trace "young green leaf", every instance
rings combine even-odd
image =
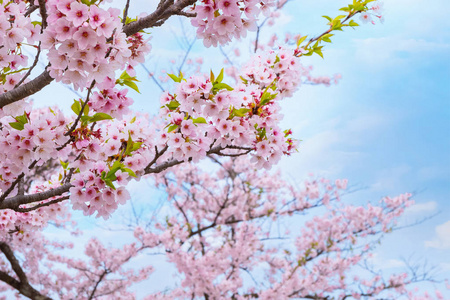
[[[215,83],[221,83],[223,79],[224,75],[224,69],[222,68],[218,76],[215,81]]]
[[[193,119],[192,120],[194,124],[202,123],[206,123],[208,122],[204,119],[206,118],[200,117]]]
[[[181,78],[180,78],[173,74],[167,74],[173,81],[178,83],[181,82]]]
[[[24,129],[24,124],[19,122],[10,122],[9,125],[13,128],[17,130],[19,130],[19,131]]]
[[[91,123],[100,121],[105,120],[109,120],[114,118],[109,115],[105,113],[95,113],[92,117],[90,121]]]
[[[78,116],[81,111],[81,105],[79,101],[75,100],[74,101],[74,102],[71,107],[72,111]]]
[[[172,124],[172,125],[168,127],[168,132],[171,132],[177,129],[178,127],[178,125],[174,124]]]

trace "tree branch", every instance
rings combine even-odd
[[[0,109],[8,105],[21,100],[27,97],[36,93],[52,82],[54,79],[50,76],[48,71],[46,70],[34,79],[25,84],[22,85],[12,90],[0,95]]]
[[[0,242],[0,249],[6,257],[10,263],[13,270],[18,277],[20,281],[17,280],[6,273],[0,270],[0,280],[4,282],[18,290],[21,294],[31,299],[38,300],[51,300],[51,298],[43,295],[31,286],[29,283],[25,273],[20,265],[19,261],[18,261],[9,245],[4,242]]]
[[[38,0],[39,4],[39,8],[42,20],[42,22],[41,33],[47,26],[47,14],[45,6],[46,1],[44,0]]]
[[[69,191],[70,187],[72,186],[69,182],[59,187],[54,188],[44,192],[34,194],[24,195],[19,195],[9,198],[5,199],[0,205],[0,209],[11,209],[15,210],[19,208],[20,205],[27,204],[44,200],[57,196]]]
[[[173,4],[173,0],[162,0],[155,11],[149,15],[134,22],[128,24],[124,26],[123,31],[127,36],[132,35],[146,28],[163,25],[160,21],[168,19],[170,16],[175,15],[192,16],[194,15],[183,12],[183,9],[190,5],[194,4],[197,0],[180,0]]]

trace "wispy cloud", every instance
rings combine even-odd
[[[433,201],[427,201],[429,202],[417,203],[411,206],[406,209],[405,214],[409,215],[428,214],[435,212],[437,208],[437,202]]]
[[[434,239],[427,241],[425,241],[425,245],[426,247],[435,248],[439,249],[444,250],[450,249],[450,220],[440,225],[436,226],[435,231],[435,235],[436,235]]]
[[[432,53],[439,53],[446,54],[450,49],[450,44],[446,43],[431,42],[423,39],[413,39],[415,38],[405,39],[394,36],[390,36],[388,37],[376,38],[358,39],[354,40],[356,48],[356,58],[360,61],[372,68],[377,69],[382,69],[388,66],[401,66],[411,68],[415,68],[415,66],[410,64],[412,59],[416,56],[423,58],[428,56]]]

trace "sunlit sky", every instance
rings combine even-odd
[[[324,60],[317,56],[302,59],[304,65],[314,65],[314,74],[323,75],[342,74],[340,84],[329,87],[303,85],[295,95],[284,103],[284,125],[293,129],[295,137],[302,140],[297,154],[283,160],[279,166],[287,177],[300,181],[310,173],[331,178],[348,178],[352,185],[362,190],[347,198],[359,204],[377,200],[382,196],[413,192],[416,203],[407,213],[401,224],[410,224],[433,215],[430,219],[418,225],[395,232],[383,240],[383,245],[376,250],[374,261],[383,269],[401,270],[404,266],[401,259],[412,257],[412,261],[438,266],[438,279],[450,278],[450,53],[450,2],[446,0],[393,0],[385,2],[385,24],[367,25],[337,33],[332,43],[324,48]],[[315,35],[324,31],[326,22],[322,15],[337,15],[339,8],[346,5],[346,0],[294,0],[287,4],[278,25],[264,28],[261,39],[266,40],[274,31],[283,37],[285,32]],[[179,20],[168,21],[166,26],[152,30],[152,53],[146,65],[151,71],[169,67],[164,61],[182,56],[183,52],[172,37],[181,33]],[[133,92],[136,110],[156,113],[160,91],[139,66],[141,96]],[[217,48],[204,50],[201,41],[196,41],[189,58],[204,57],[204,71],[220,70],[223,58]],[[144,184],[133,184],[132,194],[137,200],[148,196],[148,186]],[[58,103],[59,99],[46,97],[49,88],[34,97],[37,103]],[[151,8],[142,1],[132,1],[131,13],[138,14],[141,7]],[[68,90],[60,86],[52,89],[62,98],[73,97]],[[105,240],[114,239],[113,235],[104,235]],[[192,33],[187,22],[186,31]],[[425,289],[434,288],[428,284]],[[224,47],[226,53],[230,48]]]

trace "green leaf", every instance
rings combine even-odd
[[[325,15],[321,17],[328,19],[327,20],[331,22],[332,20],[332,18],[328,16]]]
[[[174,110],[180,106],[180,103],[178,101],[174,100],[173,100],[168,104],[165,105],[171,110]]]
[[[137,177],[135,173],[131,169],[123,167],[123,168],[120,169],[125,172],[126,172],[132,177]]]
[[[213,74],[212,70],[210,70],[210,82],[213,83],[214,83],[215,79],[214,72]]]
[[[129,135],[126,148],[125,150],[125,154],[128,155],[132,154],[131,153],[131,149],[133,148],[133,141],[131,137],[131,133],[129,131]]]
[[[360,25],[353,20],[350,20],[349,24],[347,25],[354,27],[358,26]]]
[[[247,84],[248,82],[249,81],[241,76],[240,77],[240,78],[244,84]]]
[[[142,142],[133,142],[133,144],[130,151],[131,152],[138,150],[141,146],[142,144]]]
[[[109,115],[105,113],[95,113],[90,120],[91,123],[100,121],[105,120],[109,120],[114,118]]]
[[[133,124],[136,120],[136,116],[135,116],[130,120],[130,124]]]
[[[10,122],[9,125],[13,128],[19,130],[19,131],[24,129],[24,124],[19,122]]]
[[[113,184],[111,180],[107,179],[103,181],[105,182],[104,183],[109,187],[115,190],[116,190],[116,188]]]
[[[278,93],[272,94],[271,94],[266,91],[266,93],[265,91],[261,97],[260,107],[261,106],[263,106],[268,103],[275,98],[276,98],[277,94]]]
[[[304,42],[306,40],[307,36],[306,35],[298,39],[297,43],[297,47],[299,47],[303,41]]]
[[[90,105],[86,104],[83,109],[83,113],[86,117],[89,113],[89,106]],[[84,103],[85,102],[81,101],[81,105],[84,105]]]
[[[92,118],[92,116],[81,116],[80,120],[84,123],[85,123],[89,122]]]
[[[112,181],[117,179],[116,178],[115,173],[120,169],[124,167],[122,163],[120,161],[116,160],[108,172],[104,177],[105,181],[108,180]]]
[[[274,64],[277,64],[280,60],[280,59],[278,55],[276,55],[276,60],[275,58]]]
[[[140,92],[137,85],[133,82],[133,81],[128,80],[124,81],[124,84],[131,88],[139,93],[140,93]]]
[[[167,74],[173,81],[178,83],[181,82],[181,78],[177,77],[176,75],[167,73]]]
[[[233,108],[232,114],[236,116],[241,117],[245,116],[250,110],[249,108],[243,108],[237,109]]]
[[[170,125],[168,128],[168,132],[171,132],[177,129],[178,127],[178,125],[174,124]]]
[[[320,50],[322,49],[318,49],[318,48],[313,51],[316,53],[323,58],[324,58],[323,55],[322,51]]]
[[[231,91],[234,89],[228,85],[224,83],[218,83],[213,85],[213,89],[221,90],[222,89],[228,89],[226,90]]]
[[[119,78],[122,79],[126,80],[132,78],[125,70],[120,76]]]
[[[72,111],[78,116],[81,111],[81,105],[79,101],[75,100],[74,101],[74,102],[71,107]]]
[[[28,123],[28,119],[26,113],[23,113],[25,114],[15,117],[16,121],[22,124],[24,124]]]
[[[206,118],[200,117],[193,119],[192,120],[194,124],[199,123],[205,123],[206,125],[207,121],[204,119]]]
[[[352,10],[348,7],[344,7],[338,10],[340,10],[345,12],[349,12]]]
[[[330,37],[334,35],[332,34],[328,34],[324,35],[321,39],[325,42],[331,43]]]
[[[223,79],[224,75],[224,69],[222,68],[218,76],[215,81],[217,83],[221,83]]]
[[[62,164],[63,169],[67,169],[67,168],[69,164],[69,162],[65,162],[61,160],[60,161],[61,166]]]

